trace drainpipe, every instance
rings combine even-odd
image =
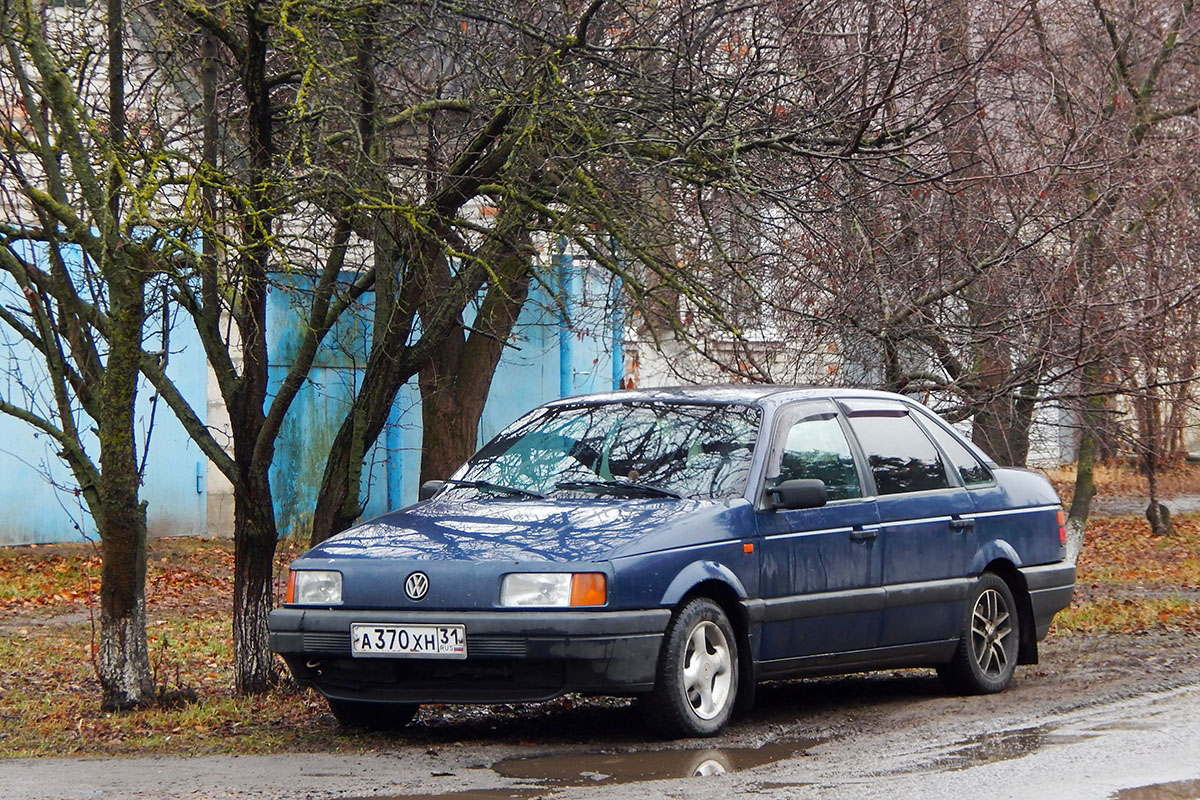
[[[613,274],[611,284],[610,291],[612,350],[612,387],[613,391],[621,389],[624,376],[624,354],[623,345],[625,318],[624,310],[621,305],[622,281],[619,274]],[[618,270],[624,269],[618,243],[613,237],[610,241],[610,248],[614,255]]]
[[[387,506],[389,511],[403,507],[403,472],[405,452],[403,448],[403,431],[400,425],[401,414],[397,407],[400,405],[402,392],[397,392],[385,429],[386,469],[386,482]]]
[[[560,397],[570,396],[573,392],[573,370],[570,321],[572,310],[572,278],[571,274],[572,258],[567,251],[567,241],[565,236],[559,238],[556,252],[553,258],[555,272],[557,276],[560,294],[561,317],[559,335],[560,381]]]

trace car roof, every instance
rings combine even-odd
[[[915,403],[912,399],[893,393],[867,389],[780,385],[776,384],[728,384],[724,385],[695,385],[623,390],[567,397],[545,404],[550,407],[566,405],[623,402],[665,402],[739,404],[767,407],[807,399],[836,398],[860,398],[897,400]]]

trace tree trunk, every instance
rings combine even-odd
[[[426,355],[428,343],[423,336],[426,345],[418,349],[406,348],[404,353],[392,359],[382,349],[372,353],[358,394],[351,409],[341,424],[330,448],[314,510],[310,544],[314,546],[352,525],[362,513],[360,490],[363,461],[366,453],[382,431],[390,412],[392,403],[401,386],[419,370],[419,354]]]
[[[451,276],[439,239],[429,237],[397,250],[409,275],[394,289],[395,299],[377,303],[375,327],[360,389],[330,448],[313,517],[313,528],[310,541],[313,546],[353,524],[362,513],[361,482],[363,459],[382,431],[399,388],[422,368],[446,343],[456,330],[461,332],[461,315],[468,302],[476,296],[486,272],[476,263]],[[413,344],[408,343],[416,318],[416,287],[439,280],[440,276],[448,278],[427,289],[426,305],[421,308],[421,337]],[[489,315],[486,297],[475,324],[481,327]],[[386,318],[379,318],[382,308],[390,308]]]
[[[1174,534],[1173,524],[1171,520],[1169,508],[1154,496],[1154,489],[1146,511],[1146,516],[1151,527],[1152,534],[1156,536],[1169,536]]]
[[[974,417],[972,433],[972,441],[995,459],[1000,464],[1006,466],[1025,466],[1028,456],[1030,427],[1032,420],[1032,404],[1023,403],[1017,392],[1009,390],[999,394],[984,403]],[[1021,406],[1031,406],[1027,410]]]
[[[273,603],[274,558],[277,538],[270,487],[264,470],[260,476],[251,476],[248,489],[239,488],[235,493],[234,530],[235,557],[233,634],[235,665],[235,689],[240,696],[265,692],[277,682],[278,675],[274,656],[271,651],[267,622]]]
[[[503,237],[496,237],[503,245],[497,251],[498,261],[495,281],[488,289],[468,336],[467,329],[459,325],[444,338],[445,345],[432,353],[420,374],[423,427],[421,481],[447,478],[475,452],[480,421],[503,350],[510,338],[528,294],[533,272],[527,239],[511,244]],[[514,212],[506,208],[505,217]]]
[[[128,427],[114,436],[114,420],[98,423],[102,432],[101,462],[104,479],[101,490],[102,519],[99,526],[102,540],[100,647],[97,661],[102,691],[102,710],[128,710],[152,701],[154,692],[146,635],[145,579],[146,575],[146,506],[138,500],[138,475],[133,441],[132,412],[128,413]],[[110,352],[106,378],[106,390],[113,367],[114,355]],[[130,394],[126,401],[129,412],[133,409],[133,398]]]
[[[1154,536],[1162,536],[1172,534],[1172,527],[1168,509],[1160,502],[1158,494],[1158,476],[1161,464],[1159,454],[1162,450],[1162,440],[1160,420],[1161,412],[1161,403],[1156,388],[1147,387],[1142,396],[1135,401],[1135,405],[1142,419],[1142,470],[1147,477],[1149,494],[1146,516]]]
[[[1104,398],[1096,391],[1098,387],[1099,367],[1092,365],[1084,368],[1082,385],[1085,395],[1081,411],[1081,434],[1077,462],[1077,472],[1072,500],[1067,517],[1067,557],[1071,564],[1075,562],[1083,548],[1085,532],[1092,500],[1096,493],[1094,473],[1097,459],[1097,439],[1105,414]]]
[[[477,445],[479,423],[491,381],[486,381],[482,396],[475,392],[469,396],[459,391],[459,384],[454,373],[460,368],[458,358],[446,358],[444,349],[434,356],[431,364],[420,372],[423,434],[420,478],[422,482],[435,479],[446,479],[474,453]],[[478,364],[466,369],[483,369],[486,365]]]
[[[146,637],[145,579],[146,575],[146,508],[139,498],[141,480],[134,429],[135,405],[140,372],[145,316],[144,293],[149,264],[132,257],[138,248],[122,242],[120,228],[122,179],[115,157],[108,173],[108,218],[102,220],[107,246],[100,269],[108,285],[110,331],[96,423],[100,448],[99,529],[102,540],[101,637],[97,663],[102,690],[102,709],[127,710],[152,701],[154,691]],[[108,40],[108,130],[114,153],[120,153],[124,143],[125,121],[123,0],[108,0],[106,25]]]
[[[127,262],[110,271],[111,328],[108,353],[101,386],[100,410],[95,421],[99,432],[101,475],[98,528],[102,539],[101,634],[98,663],[105,710],[125,710],[151,701],[153,690],[146,638],[145,578],[146,574],[146,507],[139,499],[140,476],[134,431],[135,401],[140,370],[144,309],[140,270]]]

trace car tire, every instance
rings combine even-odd
[[[342,726],[349,728],[357,728],[378,731],[394,731],[405,727],[411,722],[419,709],[419,703],[383,703],[343,700],[327,698],[328,704],[333,715]]]
[[[648,726],[658,735],[671,738],[715,735],[726,725],[737,701],[739,678],[737,640],[727,616],[720,606],[708,598],[696,598],[687,603],[675,614],[667,628],[659,658],[654,689],[643,701],[642,708]]]
[[[951,661],[938,667],[938,674],[949,687],[964,694],[986,694],[1000,692],[1010,684],[1017,664],[1020,628],[1017,605],[1010,589],[1005,581],[993,573],[984,573],[974,585],[968,595],[958,645]]]

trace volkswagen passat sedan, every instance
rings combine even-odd
[[[447,481],[423,485],[421,502],[354,527],[304,554],[291,565],[285,603],[270,616],[272,643],[298,680],[319,688],[342,723],[386,728],[406,725],[422,702],[540,701],[570,692],[639,696],[653,730],[667,736],[711,735],[723,728],[735,707],[747,707],[760,679],[930,665],[957,691],[988,694],[1006,688],[1017,665],[1033,663],[1053,616],[1071,601],[1075,568],[1064,560],[1065,529],[1059,500],[1045,478],[1025,470],[999,467],[926,408],[902,396],[870,391],[801,389],[764,386],[630,391],[565,399],[537,408],[500,433]]]

